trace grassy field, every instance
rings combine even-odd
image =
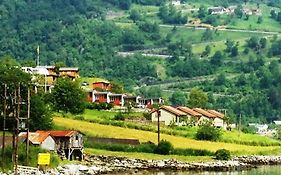
[[[61,118],[55,117],[54,119],[55,125],[62,126],[69,129],[74,129],[79,130],[87,135],[91,136],[95,136],[117,138],[127,138],[138,139],[143,142],[151,141],[155,143],[157,142],[157,133],[132,129],[111,126],[103,125],[81,121],[74,120],[65,118]],[[171,142],[176,148],[185,148],[204,149],[212,151],[215,151],[222,148],[230,150],[234,154],[239,155],[262,154],[277,154],[281,153],[281,150],[279,146],[269,146],[265,147],[259,146],[249,146],[236,144],[216,142],[203,141],[199,141],[187,138],[172,136],[164,134],[161,134],[161,139],[167,140]]]
[[[252,145],[276,145],[280,143],[279,141],[270,138],[252,134],[239,133],[239,132],[235,130],[233,131],[223,131],[223,134],[221,140],[222,142],[235,143],[242,143]],[[104,111],[90,110],[86,110],[85,115],[84,113],[84,118],[88,120],[96,120],[96,119],[100,120],[104,120],[108,121],[109,120],[113,120],[115,115],[118,113],[116,112]],[[166,131],[171,133],[175,130],[179,135],[180,136],[184,136],[188,138],[194,138],[198,128],[196,127],[190,127],[172,128],[164,126],[161,126],[164,128],[161,130]],[[130,116],[134,118],[135,117],[140,117],[144,114],[135,112],[136,113],[130,113]],[[153,127],[155,131],[157,130],[156,126],[152,124],[151,123],[150,127]],[[132,123],[133,124],[141,126],[144,125],[144,124]],[[145,124],[145,127],[146,126],[149,124]],[[125,116],[127,115],[129,114],[125,114]],[[129,123],[131,122],[126,122]]]
[[[84,115],[83,115],[85,119],[99,119],[110,120],[114,119],[114,116],[119,113],[117,112],[108,111],[100,110],[101,111],[95,110],[86,110]],[[141,116],[144,114],[136,112],[131,112],[130,114],[124,113],[125,117],[128,116],[128,115],[138,117],[136,116]]]
[[[119,152],[108,151],[104,150],[92,149],[87,148],[85,151],[85,153],[93,155],[99,155],[114,156],[118,156],[130,158],[135,158],[147,160],[159,160],[172,159],[176,159],[181,161],[192,162],[200,162],[211,161],[213,160],[212,157],[206,156],[186,156],[168,155],[161,155],[146,153],[137,153]]]

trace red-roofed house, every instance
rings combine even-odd
[[[204,122],[209,121],[209,118],[206,117],[200,113],[197,112],[187,107],[181,107],[183,106],[177,108],[177,109],[185,113],[186,113],[187,117],[188,117],[188,121],[186,121],[186,124],[193,125],[197,126],[203,124],[201,123],[206,123]]]
[[[163,106],[158,110],[160,110],[160,114],[159,121],[165,123],[165,125],[172,125],[170,124],[182,125],[183,118],[185,118],[187,114],[173,107],[169,106]],[[153,110],[151,113],[152,118],[152,122],[157,122],[158,120],[158,115],[157,110]]]
[[[83,142],[83,136],[80,132],[76,131],[37,131],[35,132],[41,134],[45,133],[49,133],[54,139],[56,144],[56,151],[60,154],[62,154],[66,156],[68,160],[74,160],[77,156],[81,161],[83,158],[83,147],[84,149]]]
[[[215,110],[211,110],[207,111],[200,108],[194,108],[193,110],[203,115],[208,118],[209,118],[209,119],[212,123],[214,126],[219,127],[223,127],[224,125],[223,118],[219,117],[219,115],[218,114],[214,114],[214,112],[210,112],[210,111],[214,111]]]
[[[33,132],[29,132],[29,141],[31,144],[40,146],[43,150],[44,149],[51,151],[55,151],[56,149],[56,144],[54,138],[49,134],[51,133],[45,132],[39,132],[41,133]],[[24,139],[25,142],[27,138],[27,133],[25,132],[23,132],[19,134],[19,137],[25,138]]]
[[[224,127],[224,117],[225,115],[215,110],[208,110],[208,112],[214,114],[216,117],[213,122],[214,124],[214,126],[219,127]]]
[[[112,90],[112,84],[110,82],[106,81],[100,81],[92,83],[92,89],[97,90],[109,91]]]

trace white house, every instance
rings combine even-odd
[[[214,110],[209,110],[207,111],[200,108],[194,108],[193,110],[201,114],[209,119],[209,121],[211,121],[214,126],[217,127],[223,128],[224,127],[224,123],[223,118],[224,115]]]
[[[167,125],[175,124],[178,125],[183,125],[181,117],[182,118],[186,117],[186,113],[183,112],[173,107],[169,106],[163,106],[158,110],[160,111],[160,115],[159,120],[160,122],[164,122],[166,126]],[[158,112],[159,111],[155,110],[151,112],[152,120],[152,122],[157,122],[158,120]]]
[[[209,118],[208,118],[201,114],[187,107],[180,106],[182,107],[178,107],[177,109],[185,113],[186,113],[186,114],[188,117],[188,122],[190,122],[185,124],[189,124],[194,125],[196,126],[201,125],[201,124],[207,122],[205,121],[209,121]]]
[[[225,115],[224,114],[219,112],[215,110],[207,110],[208,112],[215,115],[216,117],[214,120],[214,126],[223,128],[224,126],[225,128],[224,117]]]
[[[44,132],[46,133],[30,132],[29,134],[29,138],[28,138],[30,143],[34,145],[40,146],[43,150],[44,149],[51,151],[55,151],[55,145],[56,145],[55,141],[51,135],[49,134],[51,133]],[[19,134],[19,137],[24,137],[26,142],[27,133],[25,132],[23,132]]]

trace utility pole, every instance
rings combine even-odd
[[[38,45],[36,50],[37,54],[37,66],[40,66],[40,46]]]
[[[18,173],[18,153],[19,141],[18,137],[19,133],[19,125],[20,109],[21,100],[20,93],[20,84],[18,84],[17,93],[17,101],[16,106],[17,110],[16,117],[16,122],[15,137],[15,162],[14,160],[15,175],[19,174]]]
[[[3,136],[2,141],[2,168],[4,171],[4,167],[5,153],[5,134],[6,130],[5,132],[6,128],[6,119],[7,103],[7,84],[4,84],[4,101],[3,116],[3,134],[2,138]]]
[[[158,124],[158,133],[157,131],[158,135],[158,146],[160,142],[160,120],[161,112],[159,107],[157,110]]]
[[[239,120],[239,135],[238,135],[240,139],[241,129],[241,120],[242,116],[240,111]]]
[[[26,122],[27,128],[27,134],[26,138],[27,136],[26,143],[26,164],[28,167],[29,163],[29,127],[30,111],[30,88],[28,87],[27,103],[27,118]]]

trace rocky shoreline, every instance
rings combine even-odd
[[[205,171],[236,171],[249,170],[256,167],[260,165],[281,165],[281,156],[243,156],[235,157],[231,160],[227,161],[215,161],[211,162],[189,163],[176,160],[172,159],[166,160],[153,160],[131,159],[123,157],[103,156],[96,156],[86,155],[83,164],[77,165],[71,164],[57,167],[56,169],[49,170],[46,172],[40,174],[51,175],[57,175],[61,174],[70,175],[80,175],[84,174],[88,175],[103,174],[128,172],[129,173],[141,171]]]

